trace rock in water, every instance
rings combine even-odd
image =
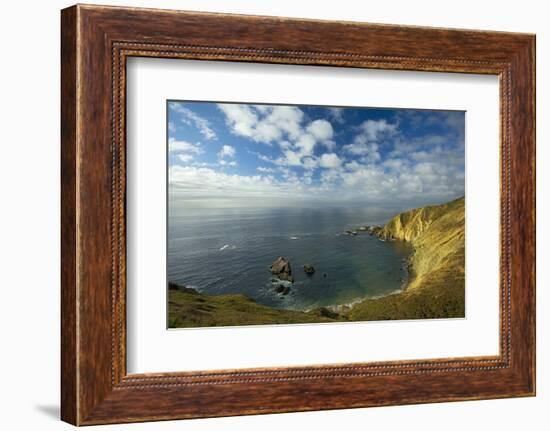
[[[372,236],[373,235],[378,235],[382,229],[382,226],[378,225],[374,225],[376,226],[368,226],[367,229],[368,233]]]
[[[356,230],[347,230],[342,233],[345,235],[354,236],[358,236],[356,235],[358,234]]]
[[[272,274],[278,278],[278,279],[288,281],[292,283],[294,282],[294,278],[293,278],[291,269],[290,262],[283,257],[278,257],[273,263],[270,267]]]
[[[283,295],[287,295],[290,291],[290,287],[285,285],[280,284],[275,287],[275,291],[278,293],[280,293]]]
[[[308,264],[304,264],[306,265],[303,265],[304,272],[308,275],[313,275],[315,273],[315,269],[312,265]]]

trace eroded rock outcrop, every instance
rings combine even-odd
[[[288,281],[292,283],[294,282],[294,278],[292,275],[292,271],[291,266],[289,261],[283,257],[278,257],[272,264],[270,267],[271,273],[277,278],[284,281]]]

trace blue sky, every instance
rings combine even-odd
[[[464,112],[425,110],[238,104],[199,102],[168,101],[168,150],[170,199],[190,205],[219,207],[258,206],[357,205],[388,204],[405,207],[442,202],[464,195]]]

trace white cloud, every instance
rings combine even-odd
[[[255,155],[259,158],[258,159],[265,162],[270,163],[276,164],[277,162],[277,161],[270,157],[260,153],[256,152],[250,152],[250,153]]]
[[[237,161],[233,160],[226,160],[228,159],[232,159],[236,156],[236,151],[234,147],[229,145],[223,145],[221,149],[218,153],[218,165],[225,167],[233,167],[237,166]]]
[[[319,164],[322,168],[331,169],[339,168],[341,166],[342,162],[340,158],[334,153],[324,153],[320,158],[320,162]]]
[[[272,180],[266,177],[260,175],[250,176],[243,176],[218,172],[212,169],[204,167],[184,167],[175,165],[170,167],[169,174],[169,183],[171,187],[171,191],[181,194],[184,192],[186,197],[211,197],[219,195],[219,197],[240,195],[244,197],[261,194],[267,191],[272,191],[276,189],[277,184]]]
[[[192,154],[178,154],[177,156],[179,160],[185,163],[189,162],[194,159]]]
[[[370,119],[363,122],[360,127],[365,134],[368,141],[377,141],[381,135],[386,133],[391,134],[396,132],[398,127],[398,123],[388,123],[386,119],[378,120],[370,120]]]
[[[427,163],[423,162],[416,165],[415,165],[414,169],[415,173],[425,176],[430,176],[435,174],[435,169],[437,168],[435,165],[431,163]]]
[[[344,151],[352,155],[361,156],[362,161],[369,163],[377,162],[381,160],[381,156],[379,152],[380,141],[385,137],[390,136],[394,136],[398,131],[398,123],[389,123],[386,119],[381,120],[365,120],[359,127],[360,133],[355,136],[352,143],[343,146]]]
[[[246,176],[216,171],[210,168],[202,167],[172,165],[169,171],[169,191],[172,196],[178,196],[173,202],[186,202],[195,201],[198,205],[217,206],[246,206],[253,202],[261,201],[267,205],[280,205],[281,202],[303,204],[303,199],[311,199],[316,193],[315,189],[291,178],[283,181],[278,181],[270,175],[258,175]]]
[[[303,111],[297,107],[288,106],[218,104],[218,108],[223,112],[226,118],[226,122],[234,134],[248,138],[256,142],[271,145],[276,142],[281,149],[282,157],[270,159],[259,156],[262,160],[271,162],[283,166],[301,166],[307,169],[312,169],[313,160],[303,161],[307,158],[314,158],[315,147],[320,144],[332,151],[337,144],[333,141],[334,130],[330,122],[323,119],[318,119],[308,122]]]
[[[291,150],[287,150],[283,152],[285,158],[281,158],[277,160],[277,163],[282,165],[295,166],[301,166],[301,154],[297,152],[295,152]]]
[[[317,159],[305,158],[304,163],[318,164],[324,169],[320,172],[318,181],[313,179],[313,171],[306,171],[300,176],[293,169],[283,166],[276,168],[256,167],[258,175],[232,175],[207,167],[172,165],[170,169],[170,191],[177,194],[184,200],[200,200],[201,205],[215,205],[217,201],[223,200],[227,205],[250,205],[250,199],[263,199],[265,205],[293,204],[302,205],[305,198],[317,201],[366,203],[373,202],[401,202],[419,199],[425,202],[442,202],[463,194],[464,175],[461,169],[448,164],[434,163],[429,162],[414,164],[402,159],[391,159],[379,164],[362,164],[354,160],[344,164],[336,154],[330,153]],[[236,163],[234,160],[221,160],[218,166],[229,167]],[[279,179],[273,174],[280,173]]]
[[[400,138],[396,138],[393,143],[393,149],[388,155],[388,157],[405,157],[409,155],[413,152],[418,151],[422,148],[422,144],[416,140],[411,141],[407,141]]]
[[[278,143],[279,147],[283,150],[290,149],[294,146],[289,142],[287,141],[279,141]]]
[[[377,143],[368,143],[354,142],[356,143],[345,145],[343,148],[344,151],[353,155],[360,156],[367,161],[373,162],[380,161],[381,157],[378,151],[379,147]]]
[[[417,140],[421,142],[425,145],[442,145],[448,142],[450,137],[438,135],[429,135],[424,137],[420,139]]]
[[[225,114],[227,123],[231,128],[234,134],[249,138],[257,142],[269,144],[282,139],[285,134],[292,138],[299,136],[301,127],[300,124],[304,116],[303,112],[296,107],[284,106],[243,105],[235,104],[218,104],[218,108]]]
[[[302,163],[302,167],[308,171],[310,171],[318,167],[319,163],[317,159],[311,157],[308,157],[304,158]]]
[[[237,166],[237,162],[233,160],[231,161],[229,161],[222,159],[218,161],[219,165],[224,166],[228,166],[233,167]]]
[[[321,181],[325,190],[330,190],[341,177],[341,172],[337,169],[327,169],[323,171],[322,171],[320,175]]]
[[[212,129],[208,120],[200,116],[188,108],[177,103],[171,103],[170,108],[175,112],[179,113],[181,121],[188,125],[194,125],[205,138],[209,140],[215,139],[217,138],[216,134]]]
[[[170,137],[168,146],[169,148],[169,152],[174,153],[185,152],[198,154],[202,153],[202,149],[200,148],[200,144],[193,144],[186,141],[178,140],[171,138]]]
[[[361,196],[362,199],[380,201],[414,199],[422,199],[428,201],[444,201],[460,195],[464,193],[463,172],[452,165],[441,163],[427,163],[411,164],[407,160],[397,159],[389,159],[379,164],[363,165],[353,162],[346,164],[346,171],[339,171],[339,177],[345,186],[342,190],[342,194]]]
[[[318,140],[318,141],[322,142],[333,139],[334,131],[331,123],[325,120],[320,119],[312,122],[307,126],[306,130]]]
[[[407,162],[405,160],[399,159],[387,159],[381,164],[385,167],[389,169],[392,169],[396,171],[400,171],[401,170],[407,166]]]
[[[316,141],[324,145],[328,150],[335,150],[336,144],[333,140],[334,130],[330,122],[323,120],[315,120],[308,125],[306,129],[309,134],[313,136]]]
[[[348,170],[353,171],[361,168],[363,165],[358,163],[356,160],[354,160],[352,161],[347,163],[343,166]]]
[[[275,173],[276,171],[276,170],[272,168],[259,166],[259,167],[256,168],[257,171],[263,173]]]
[[[218,163],[202,162],[194,162],[193,161],[192,166],[197,167],[216,167],[220,165]]]
[[[336,122],[341,124],[344,123],[344,118],[343,113],[344,115],[344,110],[343,108],[333,107],[329,107],[331,108],[327,108],[332,119]]]
[[[425,161],[433,159],[433,155],[426,151],[417,151],[410,154],[410,158],[416,161]]]
[[[226,115],[226,121],[236,135],[254,138],[255,134],[255,128],[259,118],[249,105],[229,104],[218,104],[218,108]]]
[[[219,151],[218,155],[221,159],[222,158],[226,157],[231,158],[235,157],[236,151],[234,147],[229,145],[223,145],[222,149]]]
[[[176,155],[178,161],[185,163],[188,163],[194,160],[194,156],[203,153],[203,151],[199,144],[193,144],[186,141],[178,140],[171,138],[170,137],[168,145],[170,153]]]
[[[302,132],[301,124],[304,118],[304,114],[303,111],[296,107],[288,106],[273,106],[265,119],[265,121],[274,125],[280,129],[289,136],[290,139],[295,139],[304,132]]]
[[[312,156],[315,146],[316,142],[315,137],[309,134],[302,134],[299,138],[295,144],[295,146],[299,151],[300,157],[308,156]]]

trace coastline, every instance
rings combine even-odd
[[[424,207],[410,210],[397,215],[384,225],[376,235],[384,240],[401,240],[409,242],[413,248],[408,260],[408,281],[403,291],[394,295],[390,295],[375,299],[367,299],[354,306],[349,315],[351,320],[389,320],[423,318],[457,318],[465,316],[465,282],[464,271],[465,247],[464,243],[465,233],[465,201],[463,197],[444,204]]]
[[[286,323],[316,323],[342,321],[392,320],[464,317],[464,197],[443,204],[413,209],[394,216],[383,226],[360,226],[356,230],[343,232],[348,235],[369,234],[383,241],[405,241],[413,247],[407,259],[407,276],[400,290],[377,297],[359,298],[349,303],[325,306],[301,311],[275,308],[262,305],[243,295],[208,295],[184,286],[169,289],[169,327],[190,327],[248,325]]]
[[[335,312],[340,313],[344,313],[348,312],[356,305],[361,303],[366,300],[377,300],[388,296],[400,294],[404,292],[407,286],[406,280],[403,284],[402,288],[393,291],[388,293],[378,295],[361,297],[349,302],[341,304],[334,304],[323,306],[326,308]],[[315,310],[315,308],[311,308],[303,311],[309,312],[307,311]]]

